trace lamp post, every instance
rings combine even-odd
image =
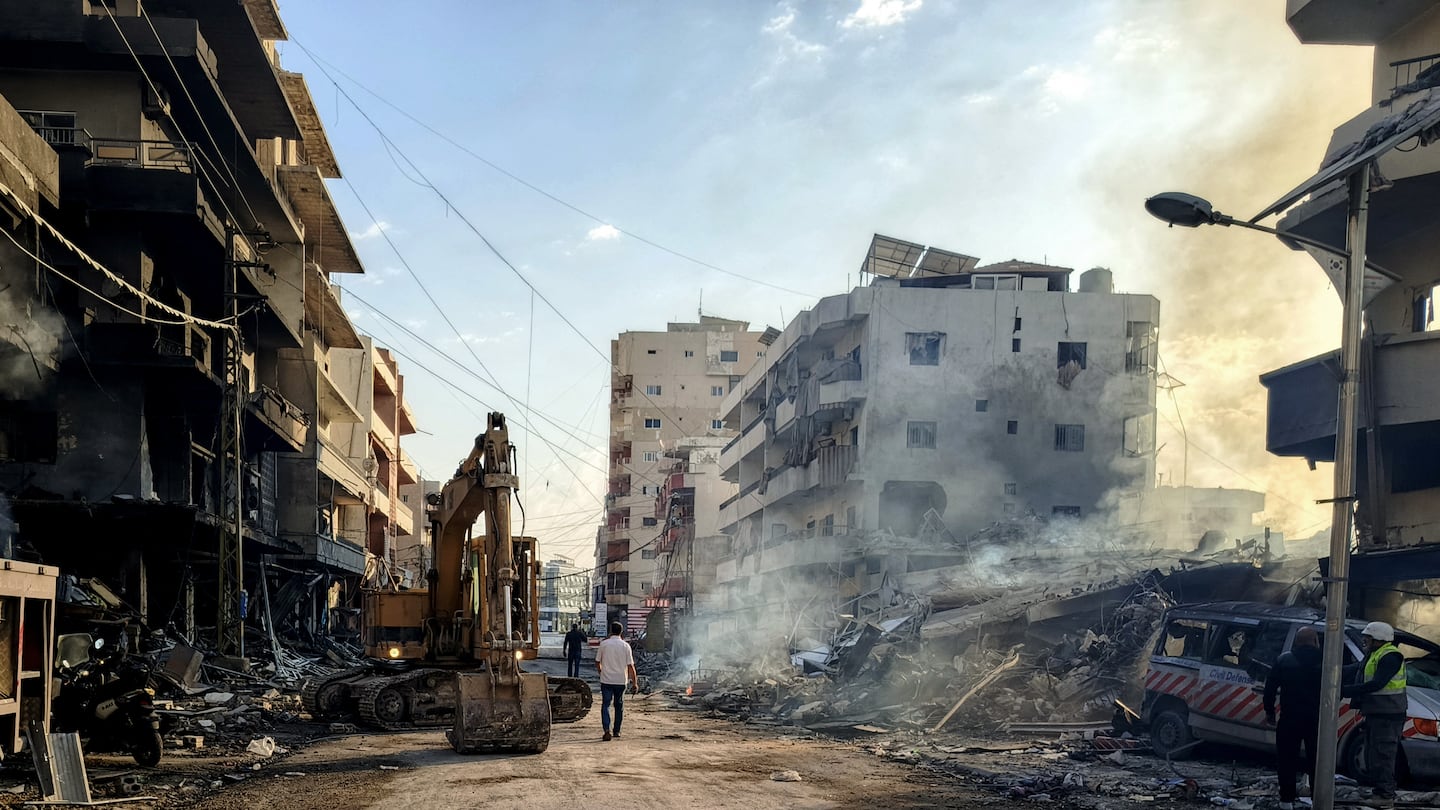
[[[1208,201],[1192,195],[1171,192],[1149,198],[1144,205],[1150,213],[1173,226],[1196,227],[1203,224],[1236,225],[1327,250],[1348,258],[1343,297],[1340,376],[1335,446],[1329,576],[1324,579],[1327,586],[1322,683],[1318,739],[1330,741],[1318,747],[1312,806],[1318,810],[1332,810],[1334,803],[1334,781],[1341,680],[1355,489],[1354,480],[1358,417],[1359,348],[1362,337],[1362,312],[1364,304],[1364,274],[1367,266],[1393,279],[1394,275],[1368,264],[1364,258],[1368,223],[1370,163],[1361,163],[1348,177],[1347,251],[1315,240],[1232,218],[1214,210]]]

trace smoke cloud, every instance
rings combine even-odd
[[[1277,52],[1276,43],[1293,42],[1281,3],[1184,5],[1130,2],[1136,42],[1175,42],[1163,51],[1132,49],[1112,69],[1128,73],[1128,97],[1150,98],[1174,110],[1174,126],[1162,132],[1118,131],[1103,152],[1088,157],[1088,180],[1103,220],[1125,224],[1119,250],[1148,271],[1144,284],[1162,300],[1161,354],[1166,372],[1185,385],[1159,401],[1161,468],[1168,482],[1186,479],[1181,420],[1189,434],[1188,481],[1193,486],[1247,486],[1268,491],[1265,521],[1296,535],[1307,535],[1328,522],[1328,511],[1313,504],[1330,492],[1329,470],[1309,471],[1301,460],[1272,457],[1264,447],[1266,398],[1259,374],[1334,348],[1339,336],[1339,299],[1312,259],[1260,234],[1224,228],[1168,229],[1142,211],[1143,199],[1160,191],[1183,190],[1204,196],[1225,212],[1247,218],[1315,172],[1325,151],[1333,128],[1369,106],[1371,49],[1296,45]]]
[[[64,325],[59,314],[41,304],[27,292],[34,279],[6,256],[0,254],[0,389],[8,398],[25,399],[40,393],[58,365],[62,355]]]

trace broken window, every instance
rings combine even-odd
[[[1055,429],[1055,450],[1069,452],[1083,452],[1085,448],[1084,440],[1085,428],[1083,424],[1056,424]]]
[[[976,412],[988,412],[988,400],[982,399],[977,399],[975,402],[975,408]]]
[[[615,572],[606,574],[606,591],[607,595],[625,595],[629,592],[628,572]]]
[[[1122,448],[1125,455],[1131,457],[1147,457],[1155,452],[1155,415],[1154,412],[1125,418],[1123,424],[1123,440]]]
[[[1199,661],[1202,656],[1208,625],[1202,621],[1183,619],[1171,619],[1157,644],[1155,655],[1172,658],[1183,658]]]
[[[1004,494],[1009,495],[1016,495],[1018,491],[1018,485],[1014,482],[1009,482],[1004,484]]]
[[[936,422],[909,421],[907,425],[907,448],[936,449]]]
[[[1125,359],[1125,365],[1127,373],[1153,373],[1155,369],[1155,349],[1157,342],[1156,336],[1157,330],[1153,323],[1142,321],[1129,321],[1127,325],[1126,335],[1127,339],[1127,349]]]
[[[1081,369],[1086,368],[1087,342],[1066,342],[1062,341],[1057,344],[1057,368],[1062,368],[1073,362]]]
[[[1249,660],[1259,635],[1259,629],[1257,625],[1225,623],[1216,625],[1212,629],[1204,662],[1208,664],[1237,668],[1242,667]]]
[[[647,385],[645,388],[645,393],[650,396],[660,395],[662,391],[662,385]]]
[[[826,515],[821,524],[821,536],[829,537],[835,535],[835,524],[834,513]]]
[[[1005,502],[1003,505],[1003,513],[1006,515],[1013,515],[1016,511],[1016,505],[1012,502]]]
[[[850,505],[846,510],[846,523],[844,527],[846,531],[854,531],[858,529],[856,507]]]
[[[2,402],[0,406],[0,461],[35,463],[55,463],[58,451],[58,417],[56,412],[31,410],[18,402]]]
[[[730,350],[722,350],[720,353],[720,362],[725,363],[729,363],[738,362],[738,351]]]
[[[1056,517],[1077,518],[1081,517],[1081,507],[1070,505],[1057,505],[1052,508],[1052,516]]]
[[[911,365],[938,366],[942,351],[945,333],[941,332],[906,332],[906,349]]]
[[[1009,420],[1007,423],[1007,434],[1014,435],[1018,434],[1018,421],[1014,420]]]

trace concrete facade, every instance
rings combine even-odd
[[[644,603],[657,583],[656,546],[661,531],[654,507],[666,482],[662,471],[673,463],[662,455],[689,436],[729,436],[729,429],[721,421],[721,404],[731,388],[765,352],[760,333],[748,331],[748,323],[704,316],[697,323],[670,323],[665,332],[625,332],[612,341],[612,393],[610,411],[610,464],[606,522],[597,535],[597,588],[603,588],[611,621],[622,611],[637,629],[648,609]]]
[[[1366,258],[1402,278],[1372,296],[1365,309],[1366,335],[1361,352],[1361,432],[1356,474],[1359,503],[1357,534],[1362,552],[1434,544],[1440,537],[1440,338],[1433,316],[1437,275],[1434,258],[1440,251],[1440,147],[1423,135],[1381,155],[1374,165],[1387,181],[1381,188],[1372,182]],[[1440,93],[1440,2],[1421,2],[1384,5],[1336,0],[1294,0],[1287,8],[1287,20],[1302,42],[1374,45],[1373,104],[1336,129],[1324,160],[1366,137],[1373,127],[1391,126],[1405,115],[1434,116]],[[1268,390],[1267,446],[1272,453],[1318,461],[1333,461],[1337,404],[1334,351],[1268,372],[1260,378]],[[1335,245],[1345,245],[1346,194],[1342,183],[1331,183],[1286,212],[1278,228]],[[1344,267],[1328,255],[1316,255],[1317,262],[1333,283],[1341,279]]]
[[[565,557],[555,557],[543,563],[540,587],[540,614],[541,632],[567,633],[572,623],[578,623],[591,608],[588,604],[589,586],[589,575]]]
[[[919,256],[949,260],[948,269],[923,277],[876,277],[869,285],[823,299],[790,322],[765,357],[724,400],[725,424],[738,433],[721,453],[721,469],[740,491],[721,505],[718,528],[731,537],[729,553],[718,563],[713,604],[718,614],[732,614],[718,629],[743,629],[748,621],[732,615],[783,598],[775,583],[808,584],[841,601],[880,589],[890,576],[954,553],[941,538],[964,538],[991,524],[1022,518],[1113,520],[1120,500],[1152,486],[1154,475],[1155,355],[1160,305],[1151,295],[1114,294],[1106,270],[1082,275],[1082,292],[1069,292],[1069,269],[1014,262],[975,268],[969,258],[915,245]]]

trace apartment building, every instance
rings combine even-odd
[[[0,175],[2,204],[39,213],[37,256],[16,264],[25,272],[24,305],[37,322],[49,323],[57,366],[35,390],[2,394],[0,479],[29,552],[78,574],[102,575],[141,608],[142,617],[177,615],[182,634],[222,621],[237,641],[238,612],[226,613],[217,599],[262,599],[257,577],[268,574],[277,618],[325,630],[336,588],[351,594],[365,567],[377,508],[393,528],[405,522],[404,512],[382,501],[379,473],[387,463],[390,492],[405,472],[397,437],[414,428],[394,372],[349,322],[329,274],[364,272],[323,180],[340,174],[303,76],[281,69],[275,43],[287,36],[272,0],[217,3],[176,0],[46,3],[0,0],[0,117],[7,143],[17,137],[17,118],[30,130],[19,154],[32,155],[35,137],[54,155],[59,183],[42,185],[38,202],[15,175]]]
[[[696,622],[704,620],[711,606],[717,565],[730,548],[729,539],[718,531],[719,506],[737,493],[737,486],[720,475],[720,453],[727,440],[722,434],[681,438],[671,449],[664,450],[661,471],[664,480],[654,506],[661,533],[655,545],[655,575],[645,606],[653,609],[647,617],[647,642],[663,641],[667,638],[684,640],[693,636]],[[684,652],[683,640],[676,655]]]
[[[664,332],[624,332],[611,342],[612,366],[609,475],[605,524],[597,533],[596,553],[599,578],[609,619],[625,621],[632,629],[640,629],[652,607],[645,604],[657,582],[657,545],[662,532],[654,504],[666,483],[664,453],[686,437],[729,434],[721,418],[721,404],[731,388],[766,352],[761,333],[750,331],[746,322],[703,316],[695,323],[670,323]]]
[[[718,525],[733,538],[730,557],[719,565],[716,598],[722,611],[761,608],[783,594],[763,585],[771,577],[813,578],[832,593],[857,595],[882,586],[898,543],[909,547],[897,565],[922,566],[921,556],[942,551],[915,538],[965,537],[993,523],[1033,514],[1049,518],[1087,518],[1108,513],[1122,494],[1151,486],[1154,477],[1155,357],[1160,305],[1152,295],[1114,294],[1109,270],[1089,270],[1071,292],[1069,268],[1013,261],[981,266],[974,257],[876,235],[861,268],[869,283],[798,314],[723,403],[725,424],[739,434],[724,447],[720,467],[740,491],[721,506]]]
[[[540,584],[540,629],[544,632],[564,633],[568,631],[571,624],[581,622],[583,617],[590,609],[587,603],[590,579],[588,572],[581,571],[573,561],[566,557],[556,556],[545,562],[542,567],[542,580]]]
[[[1440,336],[1434,321],[1434,290],[1440,278],[1434,259],[1440,252],[1440,147],[1433,138],[1440,123],[1440,1],[1377,4],[1346,0],[1292,0],[1286,7],[1286,20],[1301,42],[1374,46],[1371,105],[1337,128],[1324,155],[1316,155],[1317,164],[1328,167],[1347,154],[1358,154],[1357,143],[1376,144],[1375,131],[1401,140],[1373,161],[1366,246],[1366,259],[1399,276],[1401,280],[1367,294],[1361,361],[1360,437],[1356,473],[1358,555],[1350,576],[1356,585],[1440,575],[1440,445]],[[1268,372],[1260,377],[1268,392],[1267,446],[1272,453],[1315,461],[1333,461],[1337,413],[1336,352],[1327,352]],[[1319,188],[1284,214],[1278,229],[1342,247],[1346,245],[1347,196],[1343,179]],[[1341,290],[1344,264],[1327,253],[1312,251],[1321,269]]]
[[[431,512],[436,509],[442,483],[436,480],[422,479],[417,482],[400,486],[400,501],[407,506],[415,517],[415,529],[410,535],[403,535],[398,538],[394,557],[402,585],[406,587],[419,588],[427,587],[427,576],[432,567]]]

